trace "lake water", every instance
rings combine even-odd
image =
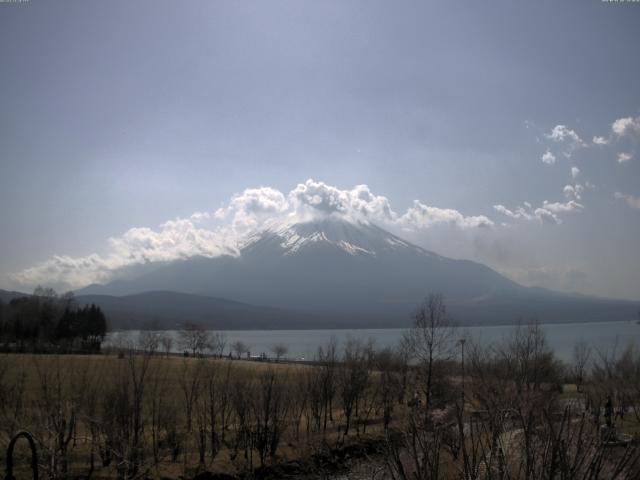
[[[240,340],[248,346],[252,355],[265,354],[272,357],[271,349],[276,343],[286,345],[288,349],[287,357],[293,359],[313,359],[319,346],[325,346],[334,336],[340,344],[350,337],[362,340],[372,339],[378,348],[397,345],[406,329],[358,329],[356,330],[264,330],[224,331],[227,346],[225,354],[233,342]],[[640,325],[633,322],[604,322],[600,323],[541,324],[549,344],[559,358],[566,361],[571,361],[575,344],[583,340],[595,350],[603,352],[616,348],[620,350],[631,344],[640,345]],[[459,333],[474,341],[485,345],[498,342],[509,336],[515,326],[476,326],[459,328]],[[107,344],[116,342],[117,337],[125,336],[129,340],[135,340],[139,331],[113,332],[107,339]],[[178,335],[176,331],[168,331],[174,338],[174,351],[180,350],[178,343]]]

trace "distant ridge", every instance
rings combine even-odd
[[[193,322],[212,329],[270,329],[303,328],[315,319],[307,313],[297,313],[273,308],[250,305],[245,303],[198,295],[166,291],[153,291],[125,296],[93,295],[80,295],[75,297],[80,305],[93,303],[100,306],[105,312],[113,329],[149,328],[160,329],[178,329],[188,322]]]
[[[3,302],[7,303],[15,298],[30,296],[30,294],[14,291],[8,291],[0,289],[0,298]]]
[[[123,329],[178,329],[188,322],[196,323],[207,328],[227,330],[236,329],[285,329],[316,328],[325,322],[306,312],[295,312],[267,307],[256,306],[230,300],[170,291],[152,291],[138,294],[122,296],[100,295],[78,295],[74,298],[79,306],[94,304],[100,306],[106,314],[110,328],[118,330]],[[0,290],[0,298],[5,304],[16,298],[32,296],[26,293]],[[331,328],[339,328],[341,324],[337,320],[329,324]]]
[[[97,294],[123,296],[153,291],[177,292],[238,302],[254,306],[265,311],[294,312],[275,317],[258,315],[259,311],[251,310],[259,324],[269,328],[293,328],[406,327],[410,322],[410,315],[418,303],[430,292],[443,292],[452,317],[462,324],[507,324],[526,318],[535,318],[542,322],[562,322],[627,320],[634,319],[640,303],[599,298],[521,286],[486,266],[472,261],[447,258],[414,245],[372,224],[329,217],[315,221],[279,223],[252,234],[242,241],[239,256],[226,255],[214,258],[196,257],[164,264],[144,272],[103,285],[92,285],[77,292],[80,296]],[[245,320],[228,321],[240,329],[252,322]]]

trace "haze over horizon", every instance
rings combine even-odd
[[[640,5],[600,2],[456,3],[328,2],[292,1],[262,3],[218,2],[31,2],[0,5],[0,105],[0,288],[28,290],[41,283],[63,290],[109,281],[119,270],[142,264],[236,252],[238,240],[273,221],[299,221],[329,216],[369,222],[441,255],[481,262],[523,285],[640,301],[640,100],[639,75]]]

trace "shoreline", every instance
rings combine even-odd
[[[316,331],[320,332],[329,331],[376,331],[407,330],[411,328],[411,325],[403,327],[341,327],[319,328],[298,328],[294,329],[288,328],[266,328],[260,329],[256,328],[246,329],[228,329],[202,328],[206,331],[217,332],[309,332]],[[627,320],[598,320],[573,322],[569,321],[555,322],[538,322],[539,326],[577,325],[594,325],[617,324],[638,323],[638,319],[631,319]],[[482,324],[478,323],[459,325],[453,325],[458,329],[472,328],[515,327],[532,323],[523,321],[524,322]],[[107,333],[136,332],[167,332],[178,331],[182,330],[178,328],[156,329],[133,328],[129,329],[113,329]]]

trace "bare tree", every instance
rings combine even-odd
[[[328,420],[333,421],[333,401],[337,391],[337,368],[338,356],[337,352],[338,344],[336,337],[332,336],[327,345],[318,347],[317,360],[317,364],[322,368],[318,375],[321,387],[320,395],[317,400],[321,401],[321,414],[324,413],[323,424],[323,431],[326,431]]]
[[[640,396],[640,351],[634,345],[630,345],[621,351],[614,347],[611,351],[598,352],[598,356],[593,362],[591,380],[586,388],[589,400],[592,404],[594,411],[598,413],[607,398],[611,397],[612,401],[617,405],[618,415],[623,414],[627,407],[631,407],[638,421],[640,418],[640,406],[638,400]]]
[[[161,340],[161,335],[159,332],[150,330],[144,330],[139,333],[137,341],[137,348],[149,354],[154,354],[159,349]]]
[[[139,472],[140,467],[144,462],[144,433],[146,418],[143,411],[145,398],[146,387],[148,383],[147,377],[150,363],[150,355],[146,353],[142,355],[137,355],[130,351],[128,358],[128,362],[131,388],[132,440],[128,462],[130,476],[136,476]]]
[[[413,355],[424,369],[427,409],[431,406],[434,370],[434,361],[448,358],[451,353],[454,341],[455,329],[448,316],[443,295],[438,293],[431,293],[420,305],[414,314],[414,325],[405,335],[405,340]]]
[[[590,359],[591,353],[591,348],[585,341],[581,341],[574,344],[573,355],[573,363],[572,368],[578,391],[580,391],[582,384],[584,380]]]
[[[397,480],[445,478],[484,479],[572,479],[595,480],[599,478],[624,479],[638,478],[640,463],[640,448],[632,443],[625,447],[613,448],[602,441],[599,422],[590,422],[584,409],[574,409],[563,403],[556,385],[562,371],[547,344],[542,330],[535,324],[516,327],[512,336],[499,344],[487,347],[470,344],[469,358],[470,402],[479,408],[469,415],[459,403],[455,407],[455,415],[451,415],[451,409],[425,411],[412,406],[397,432],[387,436],[388,442],[385,458],[389,476]],[[632,378],[634,356],[628,350],[596,364],[596,370],[605,380],[613,378],[615,370],[622,369]],[[617,384],[608,382],[608,391]]]
[[[160,339],[160,343],[165,354],[168,357],[171,352],[173,345],[173,339],[169,333],[165,332],[164,332],[161,337]]]
[[[167,443],[167,435],[162,436],[163,432],[163,417],[166,413],[169,394],[172,385],[167,381],[168,373],[168,369],[156,363],[152,369],[148,383],[149,389],[147,399],[148,405],[147,410],[151,436],[151,447],[154,464],[157,468],[161,458],[160,448],[162,442]]]
[[[180,344],[182,348],[188,351],[191,351],[193,355],[201,354],[210,346],[210,332],[206,330],[203,326],[198,324],[188,322],[184,324],[183,329],[179,331]]]
[[[542,381],[559,383],[560,368],[546,339],[544,332],[537,321],[533,320],[526,323],[519,323],[513,330],[510,339],[497,347],[497,352],[503,361],[503,365],[507,368],[506,375],[515,381],[517,391],[520,395],[524,390],[539,391]]]
[[[291,422],[293,425],[296,442],[300,440],[300,425],[304,414],[306,410],[310,393],[307,388],[306,379],[304,373],[300,372],[295,372],[296,378],[295,378],[289,391],[290,399],[290,412]]]
[[[232,350],[236,353],[237,358],[240,359],[245,353],[249,351],[249,347],[243,342],[239,340],[234,342],[231,346]]]
[[[210,458],[213,462],[224,440],[224,436],[229,409],[229,382],[232,365],[232,363],[228,363],[224,369],[219,362],[209,362],[206,367],[204,382],[205,383],[204,408],[204,413],[203,417],[207,424],[204,429],[205,433],[209,434]]]
[[[68,467],[68,450],[75,430],[79,405],[83,403],[81,396],[84,392],[83,381],[86,377],[80,372],[72,372],[60,366],[60,357],[56,356],[45,363],[35,358],[34,362],[38,377],[38,389],[37,412],[36,417],[42,449],[46,460],[45,467],[50,478],[63,477],[67,475]],[[76,385],[72,384],[71,379],[80,382]]]
[[[252,399],[251,395],[255,390],[256,387],[251,379],[244,377],[235,377],[230,385],[231,397],[231,404],[233,409],[234,415],[235,434],[232,443],[230,457],[233,463],[238,460],[238,455],[241,449],[244,451],[244,467],[248,469],[253,469],[253,452],[255,437],[253,429],[254,420],[253,417]]]
[[[303,370],[303,383],[307,398],[305,409],[306,421],[306,429],[307,433],[320,431],[322,423],[323,408],[326,413],[326,407],[327,403],[324,397],[324,371],[314,368]],[[325,429],[326,431],[326,420],[327,416],[325,412]]]
[[[201,361],[191,362],[187,358],[183,359],[180,377],[178,382],[183,398],[183,404],[186,417],[186,429],[189,434],[192,430],[192,423],[194,406],[196,401],[201,393],[204,373],[204,366]]]
[[[283,343],[277,343],[271,347],[271,351],[276,355],[276,361],[280,361],[281,357],[282,357],[288,353],[288,347]]]
[[[145,461],[145,437],[144,433],[147,420],[145,413],[146,388],[149,382],[149,367],[151,358],[149,354],[140,354],[131,349],[126,354],[127,363],[123,364],[118,361],[117,368],[111,375],[112,381],[106,385],[100,404],[102,420],[100,427],[104,439],[100,451],[105,467],[115,460],[119,477],[124,478],[137,477]]]
[[[342,407],[345,420],[345,426],[344,435],[348,436],[353,415],[358,416],[359,403],[364,392],[368,384],[370,372],[368,366],[367,350],[365,344],[355,339],[351,338],[346,341],[344,352],[343,363],[342,367],[338,369],[338,386],[339,392],[342,402]]]
[[[431,415],[415,408],[408,413],[397,439],[387,438],[385,453],[385,459],[389,475],[392,480],[431,480],[451,477],[443,477],[442,472],[443,440],[445,428],[439,418],[434,420]],[[462,478],[481,478],[468,476]]]
[[[375,366],[378,373],[376,379],[375,400],[383,415],[383,425],[385,432],[388,431],[389,425],[391,421],[394,408],[400,395],[399,393],[402,388],[402,373],[404,369],[403,359],[397,352],[389,348],[376,352],[374,358]]]
[[[220,358],[223,356],[227,343],[226,335],[221,332],[217,332],[212,335],[209,344],[209,349],[213,355]]]
[[[105,378],[106,371],[104,362],[101,362],[94,366],[86,376],[86,380],[83,384],[83,398],[79,408],[78,417],[79,422],[84,425],[85,439],[88,434],[90,445],[88,471],[85,478],[89,479],[95,470],[95,459],[98,449],[100,438],[100,430],[101,418],[99,414],[99,401],[103,393],[103,378]]]
[[[25,367],[24,361],[10,368],[8,361],[8,356],[4,355],[0,355],[0,441],[8,441],[17,430],[20,425],[25,414],[25,397],[27,375]]]
[[[282,435],[286,427],[286,423],[290,402],[290,397],[286,388],[287,382],[286,374],[270,369],[261,373],[255,386],[254,400],[252,404],[254,421],[253,426],[253,435],[255,447],[258,451],[261,465],[264,465],[268,454],[271,459],[275,458]]]

